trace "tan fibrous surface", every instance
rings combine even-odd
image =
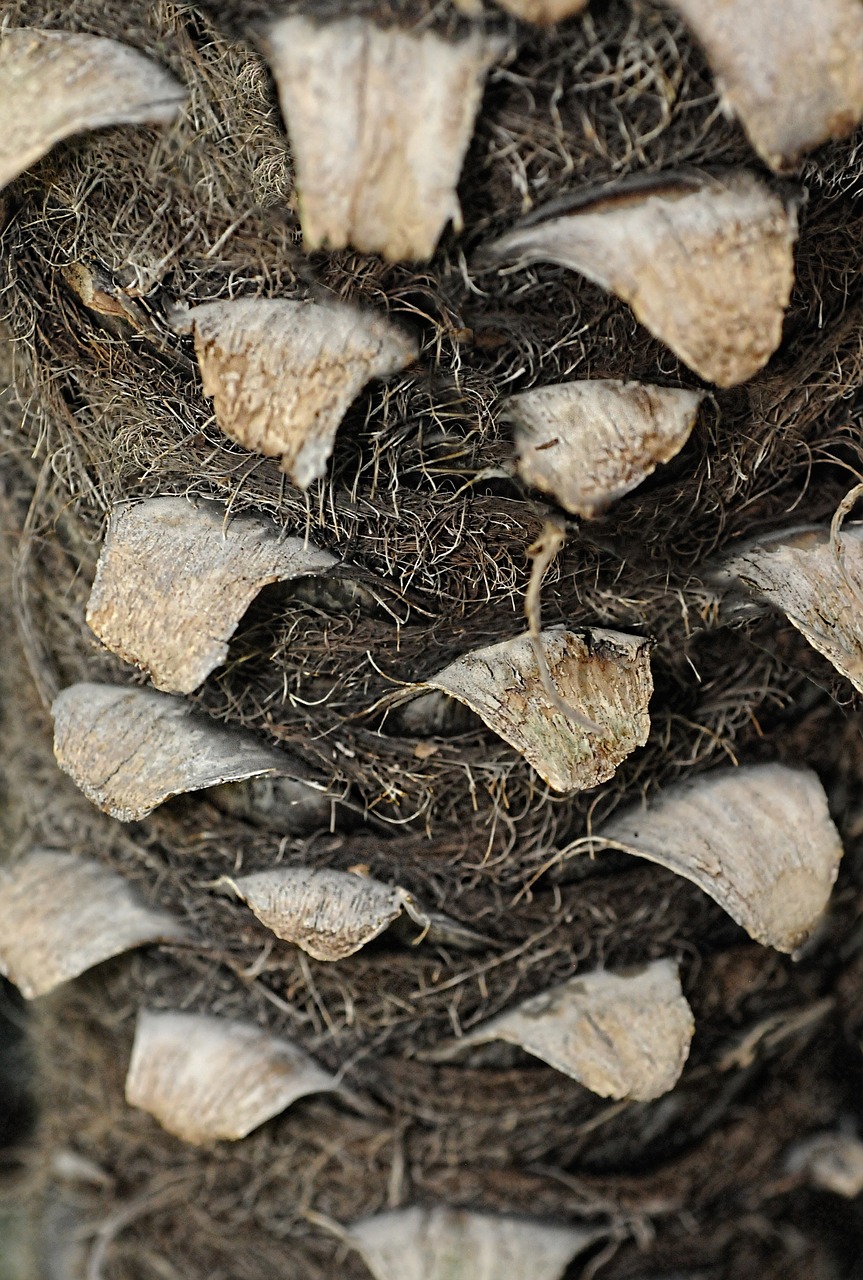
[[[828,528],[781,532],[739,551],[725,563],[724,570],[759,592],[775,607],[782,611],[795,628],[859,691],[863,692],[863,526],[847,525],[833,540]]]
[[[299,538],[281,536],[273,524],[250,515],[231,516],[222,503],[162,496],[140,503],[119,503],[112,512],[87,609],[87,623],[103,643],[122,658],[146,670],[156,688],[171,693],[190,693],[226,658],[230,638],[255,595],[268,583],[321,572],[333,565],[336,558]]]
[[[213,397],[217,421],[226,435],[253,451],[280,458],[282,468],[298,487],[305,488],[324,473],[340,421],[353,400],[370,379],[394,373],[417,357],[416,343],[381,315],[335,302],[301,303],[283,299],[240,299],[197,306],[187,314],[193,328],[204,393]]]
[[[404,890],[388,886],[370,877],[327,869],[281,867],[238,878],[223,877],[223,882],[235,891],[262,923],[280,938],[296,945],[318,960],[337,961],[353,954],[382,932],[405,910],[407,895]]]
[[[54,701],[54,749],[57,762],[94,804],[122,822],[139,820],[172,796],[266,774],[296,775],[296,767],[287,755],[258,741],[253,735],[214,724],[177,698],[152,691],[83,682],[64,689]],[[322,808],[328,812],[329,802],[321,797]]]
[[[553,683],[561,697],[578,713],[601,728],[601,733],[582,728],[549,702],[543,687],[539,664],[528,634],[465,654],[414,689],[418,696],[436,689],[472,709],[486,725],[523,755],[549,786],[562,793],[589,789],[610,778],[621,761],[647,740],[650,724],[648,706],[653,688],[650,666],[650,642],[639,637],[600,629],[578,632],[552,627],[541,633],[542,651]]]
[[[355,247],[393,261],[430,259],[445,225],[451,220],[459,230],[461,218],[456,186],[470,140],[488,69],[503,52],[504,43],[477,30],[455,42],[431,30],[385,29],[359,17],[321,23],[296,14],[271,24],[262,43],[275,78],[297,168],[297,185],[304,242],[307,249]]]
[[[680,451],[694,427],[702,394],[696,391],[615,380],[598,379],[550,385],[523,392],[506,400],[503,415],[513,423],[519,473],[525,482],[549,494],[568,511],[589,518],[603,511]]]
[[[518,1046],[601,1096],[646,1101],[660,1097],[675,1087],[686,1061],[695,1027],[691,1010],[682,992],[676,964],[664,958],[627,974],[597,970],[539,994],[483,1024],[443,1052],[447,1058],[468,1047],[498,1039]]]
[[[139,1015],[126,1084],[126,1102],[151,1113],[167,1131],[196,1146],[222,1139],[239,1140],[303,1096],[333,1089],[336,1082],[290,1041],[272,1036],[252,1024],[206,1015],[142,1010]]]
[[[569,18],[581,12],[587,6],[588,0],[495,0],[500,8],[520,19],[541,25],[549,25]]]
[[[603,1234],[597,1228],[555,1225],[531,1219],[480,1214],[442,1206],[430,1208],[413,1207],[380,1214],[352,1224],[347,1238],[357,1248],[376,1280],[560,1280],[572,1258]]]
[[[177,116],[187,92],[171,74],[133,48],[109,39],[61,31],[22,28],[5,31],[0,38],[0,190],[46,154],[58,141],[82,132],[118,124],[168,124]]]
[[[137,897],[123,878],[98,862],[59,851],[38,848],[0,870],[0,970],[29,1000],[42,995],[107,959],[146,943],[186,941],[187,930],[167,913],[146,907]]]
[[[546,261],[576,270],[629,304],[638,320],[704,379],[725,388],[747,381],[765,365],[780,343],[784,313],[794,281],[793,247],[797,234],[796,212],[755,175],[742,169],[719,176],[672,175],[597,196],[574,211],[510,231],[490,247],[491,256],[524,265]]]
[[[824,790],[815,772],[774,763],[727,769],[671,787],[646,808],[639,806],[616,815],[597,832],[598,837],[621,843],[629,852],[656,862],[693,881],[720,904],[756,941],[789,953],[800,947],[816,928],[826,908],[843,853],[842,842],[830,816]]]
[[[727,108],[739,118],[759,156],[775,171],[792,169],[804,153],[832,138],[844,137],[855,129],[863,112],[863,6],[856,0],[725,0],[670,0],[704,48]]]

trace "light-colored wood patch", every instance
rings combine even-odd
[[[721,178],[702,175],[659,178],[649,184],[624,184],[614,193],[601,194],[569,214],[551,217],[511,231],[489,248],[490,256],[523,264],[548,261],[575,270],[629,304],[638,320],[700,376],[724,388],[744,382],[764,366],[778,346],[794,277],[793,248],[797,233],[796,212],[751,172],[733,170]]]
[[[660,864],[697,884],[757,941],[785,952],[794,952],[814,931],[827,905],[843,852],[840,837],[829,815],[826,794],[815,772],[774,763],[722,770],[671,786],[648,806],[628,809],[601,826],[596,836],[626,847],[627,851]]]
[[[513,425],[519,472],[525,482],[553,496],[564,509],[589,519],[640,484],[661,463],[667,462],[678,453],[690,436],[703,395],[699,392],[638,383],[596,379],[539,387],[511,397],[504,405],[503,414]]]
[[[138,503],[122,503],[113,509],[87,609],[87,623],[106,647],[148,672],[156,689],[183,694],[193,691],[227,656],[228,642],[256,594],[269,583],[322,572],[335,563],[335,557],[295,537],[283,537],[272,523],[247,515],[230,517],[221,503],[163,496]]]
[[[340,422],[349,406],[370,379],[398,372],[418,356],[415,341],[380,315],[335,302],[315,303],[276,299],[239,299],[205,304],[191,309],[186,318],[192,327],[205,396],[212,396],[218,425],[225,434],[252,451],[279,458],[283,469],[297,486],[304,489],[324,473]]]
[[[336,1088],[336,1081],[291,1042],[272,1036],[253,1025],[212,1016],[174,1012],[153,1012],[144,1010],[139,1015],[126,1084],[126,1102],[153,1115],[167,1131],[189,1143],[200,1146],[221,1139],[238,1140],[303,1096]]]
[[[60,851],[37,848],[0,871],[0,970],[29,1000],[38,997],[110,958],[139,946],[156,942],[179,942],[188,938],[184,927],[167,913],[149,908],[139,901],[125,880],[97,862]]]
[[[262,42],[276,81],[296,166],[300,219],[307,249],[353,247],[394,260],[425,260],[431,257],[447,221],[460,229],[461,217],[456,188],[490,65],[503,53],[504,43],[475,29],[467,38],[451,42],[429,29],[383,28],[359,16],[325,23],[294,14],[271,24]]]
[[[186,98],[186,91],[167,71],[132,48],[106,38],[60,31],[25,28],[8,30],[0,36],[0,190],[43,157],[57,142],[79,133],[118,124],[168,124],[175,118]]]

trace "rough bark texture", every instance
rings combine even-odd
[[[141,903],[183,922],[194,943],[146,946],[108,961],[32,1004],[29,1021],[39,1066],[40,1127],[24,1161],[47,1247],[103,1280],[366,1280],[371,1273],[343,1233],[384,1211],[448,1207],[599,1234],[563,1272],[606,1280],[845,1280],[863,1248],[861,1204],[828,1191],[788,1155],[807,1137],[860,1129],[863,1091],[863,815],[860,699],[851,684],[758,594],[725,589],[721,568],[746,545],[801,524],[825,529],[862,472],[863,224],[859,136],[829,144],[801,163],[794,185],[805,187],[790,298],[790,223],[767,175],[780,269],[764,329],[712,326],[708,353],[771,359],[735,388],[708,388],[611,293],[554,263],[492,263],[482,252],[535,212],[544,222],[570,213],[581,194],[639,178],[667,187],[675,171],[755,171],[759,163],[741,127],[723,116],[708,63],[673,9],[600,0],[557,28],[530,27],[496,8],[405,0],[320,0],[319,22],[355,15],[458,42],[477,30],[507,45],[486,83],[457,191],[465,229],[446,228],[422,268],[350,249],[308,252],[302,240],[289,138],[259,41],[262,22],[302,11],[296,3],[6,0],[4,19],[118,38],[168,70],[188,91],[189,105],[170,126],[112,128],[63,141],[6,189],[0,269],[16,391],[3,396],[4,663],[5,851],[11,860],[38,846],[94,858],[126,881]],[[59,692],[82,682],[134,690],[146,677],[98,644],[84,618],[110,511],[153,496],[205,498],[315,544],[352,568],[354,595],[314,581],[264,587],[233,632],[226,660],[184,702],[211,732],[249,735],[262,755],[295,759],[326,804],[297,832],[277,803],[225,812],[220,795],[191,791],[128,823],[100,812],[56,765],[49,708]],[[648,645],[653,683],[648,738],[591,790],[556,794],[520,753],[476,718],[451,733],[399,729],[390,699],[476,652],[522,636],[532,548],[552,516],[567,538],[541,583],[542,629],[621,631]],[[754,941],[701,887],[671,870],[596,841],[607,822],[721,769],[780,762],[815,770],[845,849],[823,920],[797,960]],[[186,308],[251,299],[320,303],[323,297],[397,327],[420,352],[414,363],[351,393],[324,476],[301,492],[272,460],[226,437],[203,390],[192,337],[176,331]],[[674,961],[697,1028],[678,1084],[656,1101],[605,1100],[518,1047],[494,1042],[446,1064],[428,1058],[439,1047],[573,978]],[[706,392],[698,422],[681,453],[593,521],[571,519],[520,481],[502,399],[533,388],[598,377]],[[139,1010],[234,1020],[297,1045],[344,1089],[303,1097],[240,1140],[192,1148],[123,1097]],[[273,935],[243,903],[212,891],[212,882],[281,868],[361,869],[480,937],[472,954],[431,940],[405,946],[394,925],[352,956],[325,963]]]

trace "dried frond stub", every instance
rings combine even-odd
[[[495,0],[500,8],[520,19],[540,25],[550,25],[578,14],[586,8],[588,0]]]
[[[316,799],[325,821],[329,814],[329,800],[304,781],[302,768],[283,753],[264,744],[250,734],[217,725],[175,697],[153,691],[83,682],[64,689],[54,701],[54,752],[59,765],[94,804],[121,821],[139,820],[172,796],[261,775],[286,776],[297,780],[298,802]]]
[[[756,941],[791,953],[803,944],[818,924],[827,904],[843,852],[839,835],[829,815],[826,794],[814,771],[766,763],[724,770],[671,786],[649,806],[633,808],[613,817],[597,832],[598,838],[625,845],[629,852],[655,862],[692,881],[718,902]]]
[[[863,1191],[863,1144],[858,1137],[837,1130],[815,1134],[794,1145],[786,1156],[786,1168],[790,1174],[802,1174],[810,1184],[850,1199],[855,1198]]]
[[[318,303],[247,298],[203,304],[188,311],[205,395],[212,396],[219,429],[250,450],[281,459],[282,470],[302,489],[324,473],[340,422],[352,401],[370,379],[399,371],[416,358],[418,349],[413,339],[379,315],[337,302]]]
[[[167,692],[188,693],[195,689],[227,656],[229,640],[254,597],[266,584],[322,572],[335,563],[335,557],[295,537],[281,537],[276,526],[250,515],[230,517],[221,503],[164,496],[137,503],[121,503],[113,509],[87,609],[87,623],[108,649],[147,671],[156,687]]]
[[[235,879],[224,875],[213,886],[225,886],[235,892],[265,926],[282,939],[298,946],[319,961],[337,961],[354,954],[404,915],[413,923],[413,939],[404,931],[406,941],[427,940],[457,949],[472,950],[487,945],[489,940],[442,913],[425,911],[408,891],[398,886],[390,887],[368,876],[328,869],[281,867]]]
[[[752,173],[733,170],[720,178],[703,175],[674,175],[645,182],[625,184],[582,204],[576,210],[512,230],[489,248],[490,256],[523,264],[548,261],[577,271],[629,304],[639,321],[703,378],[724,387],[740,384],[761,369],[780,343],[784,311],[794,282],[793,247],[797,232],[796,213]]]
[[[540,642],[550,677],[561,698],[582,717],[598,726],[600,733],[581,727],[550,702],[544,690],[541,670],[529,634],[465,654],[434,676],[399,695],[399,701],[437,691],[469,707],[484,723],[525,757],[542,778],[558,792],[588,790],[611,777],[622,760],[647,740],[650,725],[648,706],[653,687],[649,659],[650,641],[620,632],[597,629],[575,632],[556,627],[541,631]],[[429,701],[429,711],[436,721],[439,708]]]
[[[24,172],[60,141],[78,133],[121,124],[168,124],[177,116],[187,92],[166,70],[134,49],[110,39],[62,31],[19,28],[0,34],[0,190]]]
[[[370,877],[329,869],[279,867],[239,878],[221,877],[220,882],[234,890],[263,924],[280,938],[296,945],[318,960],[337,961],[355,953],[385,930],[405,910],[422,926],[426,919],[407,891],[386,885]]]
[[[155,942],[179,942],[188,938],[183,926],[166,913],[142,905],[126,881],[97,862],[60,851],[36,849],[0,871],[0,970],[29,1000],[38,997],[108,959],[136,947]]]
[[[863,8],[856,0],[725,0],[670,0],[705,49],[726,107],[740,120],[758,154],[774,171],[792,168],[804,153],[832,138],[840,138],[852,132],[863,115]]]
[[[671,960],[660,960],[626,974],[601,970],[586,974],[531,998],[481,1026],[433,1056],[439,1060],[455,1057],[465,1048],[497,1040],[516,1045],[603,1097],[651,1100],[673,1089],[686,1062],[694,1029],[692,1012],[682,993],[676,965]]]
[[[552,1225],[528,1219],[491,1215],[439,1206],[431,1208],[414,1207],[380,1214],[354,1223],[348,1230],[348,1239],[359,1252],[376,1280],[559,1280],[574,1256],[605,1234],[596,1228]]]
[[[827,658],[859,691],[863,692],[863,525],[846,525],[832,543],[828,529],[809,529],[765,539],[740,551],[724,566],[725,570],[759,592],[786,616],[816,650]]]
[[[348,245],[395,260],[425,260],[431,257],[446,222],[462,225],[456,188],[489,67],[503,52],[503,42],[475,30],[465,39],[450,41],[430,30],[384,29],[359,16],[323,23],[295,14],[270,25],[262,44],[273,71],[296,165],[300,218],[306,247],[339,249]]]
[[[167,1131],[196,1146],[222,1139],[238,1140],[306,1094],[335,1090],[337,1082],[293,1043],[273,1036],[251,1024],[200,1014],[140,1011],[126,1083],[126,1102],[152,1114]]]
[[[688,440],[696,420],[703,393],[640,383],[598,379],[550,385],[514,395],[505,404],[504,415],[513,423],[519,473],[526,483],[552,495],[567,511],[586,517],[594,516],[642,482],[660,464],[672,459]]]

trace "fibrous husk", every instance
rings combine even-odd
[[[48,849],[35,849],[0,872],[0,972],[16,985],[27,999],[38,997],[106,960],[138,946],[156,942],[179,942],[188,938],[184,927],[167,914],[142,905],[124,879],[95,861]]]
[[[626,846],[628,852],[649,859],[692,881],[718,902],[755,940],[784,952],[793,952],[812,934],[826,907],[844,849],[829,814],[826,793],[814,772],[773,763],[727,769],[671,786],[648,807],[635,807],[615,816],[598,830],[596,837]]]
[[[225,876],[218,882],[232,888],[262,923],[280,938],[296,945],[318,960],[337,961],[355,953],[385,930],[405,910],[420,924],[425,923],[425,916],[406,890],[386,885],[368,876],[328,869],[279,867],[235,879]]]
[[[306,1094],[336,1089],[336,1081],[291,1042],[273,1036],[250,1024],[206,1015],[142,1010],[139,1015],[126,1083],[126,1102],[152,1114],[167,1131],[196,1146],[220,1139],[238,1140]]]
[[[785,615],[815,649],[826,657],[859,691],[863,692],[863,525],[849,525],[832,541],[829,529],[808,529],[774,536],[749,546],[726,563],[725,570],[758,591]]]
[[[813,1135],[796,1144],[787,1154],[786,1165],[788,1172],[794,1174],[803,1174],[811,1185],[851,1199],[863,1193],[863,1144],[858,1137],[837,1130]]]
[[[57,142],[79,133],[118,124],[168,124],[177,116],[187,92],[166,70],[134,49],[103,37],[59,31],[22,28],[7,31],[0,36],[0,190],[44,156]]]
[[[533,1220],[482,1214],[440,1206],[427,1209],[416,1207],[384,1213],[356,1222],[349,1228],[348,1239],[360,1253],[376,1280],[559,1280],[573,1257],[606,1233],[598,1228],[552,1225]]]
[[[400,371],[418,356],[414,339],[376,313],[337,302],[315,303],[276,299],[245,298],[204,304],[191,309],[181,323],[191,323],[205,395],[212,396],[218,425],[226,435],[249,449],[281,460],[281,465],[294,484],[304,489],[324,473],[340,422],[352,401],[370,379]]]
[[[700,376],[725,388],[741,383],[762,368],[780,343],[783,317],[794,280],[793,247],[797,233],[796,212],[751,172],[733,170],[721,176],[672,174],[626,183],[580,202],[575,211],[534,221],[501,237],[487,252],[492,258],[514,260],[520,265],[548,261],[577,271],[627,302],[639,321]]]
[[[671,460],[687,442],[695,423],[703,393],[631,382],[597,379],[544,386],[515,395],[505,402],[504,415],[514,424],[519,473],[525,482],[549,494],[568,511],[589,518],[640,484],[659,464]]]
[[[648,706],[653,687],[649,659],[650,641],[623,633],[599,629],[572,631],[554,627],[540,633],[540,644],[551,679],[560,696],[580,715],[600,727],[601,733],[580,727],[550,702],[545,693],[539,664],[529,634],[467,653],[424,682],[411,686],[398,696],[402,701],[436,690],[468,706],[490,728],[523,755],[548,785],[561,792],[588,790],[611,777],[622,760],[647,740],[650,725]]]
[[[588,0],[496,0],[497,4],[507,12],[520,19],[541,25],[550,25],[566,19],[579,13],[587,6]]]
[[[448,220],[460,229],[461,217],[456,188],[490,65],[503,53],[503,42],[474,29],[467,38],[452,42],[431,30],[384,29],[360,17],[320,23],[294,14],[270,25],[262,45],[272,68],[296,166],[300,216],[306,249],[354,247],[393,260],[427,260],[432,254]]]
[[[121,821],[139,820],[172,796],[266,774],[298,778],[298,801],[317,799],[324,821],[329,813],[329,801],[303,780],[303,769],[282,752],[263,744],[250,734],[215,724],[175,697],[147,690],[82,682],[64,689],[54,701],[54,752],[59,765],[94,804]]]
[[[671,6],[678,11],[704,47],[727,108],[740,120],[758,154],[773,170],[792,168],[804,153],[828,139],[842,137],[852,132],[863,114],[863,8],[858,0],[728,0],[671,0]]]
[[[661,959],[633,972],[617,973],[600,970],[576,978],[533,997],[488,1022],[432,1056],[440,1060],[455,1057],[465,1048],[497,1040],[517,1045],[600,1096],[644,1100],[658,1098],[675,1087],[687,1058],[694,1029],[692,1012],[682,993],[676,963]]]
[[[102,642],[121,657],[147,671],[157,689],[185,694],[195,689],[227,657],[228,641],[254,598],[266,584],[321,572],[335,563],[333,556],[297,538],[282,537],[274,525],[249,515],[231,517],[221,503],[163,496],[138,503],[121,503],[113,509],[87,609],[87,622]]]

